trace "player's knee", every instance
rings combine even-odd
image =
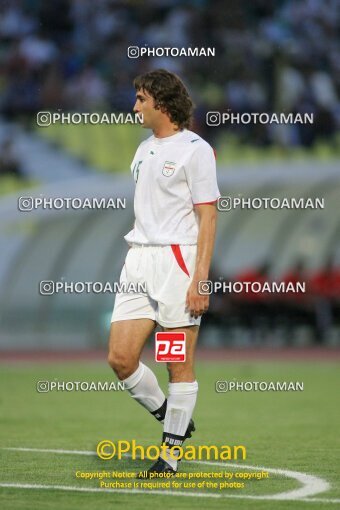
[[[135,363],[131,356],[125,353],[120,352],[115,350],[110,350],[108,357],[108,362],[111,367],[114,371],[119,379],[121,380],[125,379],[130,376],[133,372],[135,368]]]

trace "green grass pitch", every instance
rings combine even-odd
[[[199,396],[194,417],[197,429],[193,437],[187,444],[246,445],[248,459],[236,463],[256,466],[296,471],[320,477],[330,483],[330,489],[315,496],[317,501],[284,501],[246,498],[246,496],[267,496],[301,488],[300,481],[273,472],[268,479],[246,481],[244,489],[204,490],[193,489],[190,494],[203,493],[192,497],[177,494],[175,489],[170,496],[149,492],[145,494],[113,491],[82,492],[50,489],[32,489],[0,487],[0,507],[6,510],[32,509],[41,510],[109,509],[116,507],[140,510],[157,506],[168,509],[261,509],[270,510],[336,508],[340,503],[340,482],[339,478],[340,456],[340,410],[339,401],[340,373],[338,364],[314,361],[309,363],[268,361],[230,362],[198,362]],[[148,468],[152,462],[129,459],[104,461],[93,455],[46,453],[5,449],[9,447],[93,451],[100,440],[134,439],[141,445],[160,444],[162,426],[125,392],[63,392],[37,393],[36,385],[37,380],[80,381],[105,381],[116,380],[106,363],[65,362],[57,364],[14,364],[0,367],[0,484],[8,483],[89,488],[99,488],[99,480],[76,479],[76,471],[136,471]],[[241,381],[304,381],[304,392],[239,392],[215,393],[215,380],[233,380]],[[231,462],[226,462],[224,467],[206,465],[182,461],[181,471],[252,471],[233,467]],[[158,375],[164,392],[167,386],[166,368],[160,364],[149,363]],[[223,495],[219,498],[207,497],[212,494]]]

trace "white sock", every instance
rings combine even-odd
[[[153,412],[161,408],[165,401],[165,396],[159,385],[156,377],[152,371],[140,361],[136,371],[131,375],[127,379],[123,380],[124,386],[129,392],[132,398],[133,398],[149,411]]]
[[[167,400],[167,409],[164,422],[163,442],[167,443],[170,447],[173,445],[177,445],[181,446],[190,420],[191,419],[196,402],[198,390],[198,385],[197,381],[189,383],[185,382],[181,383],[169,383],[169,396]],[[167,449],[166,453],[167,459],[161,455],[161,456],[173,469],[177,470],[177,460],[171,458]]]

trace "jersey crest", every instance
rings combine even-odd
[[[176,167],[175,168],[176,163],[168,161],[167,160],[164,164],[163,168],[162,173],[164,176],[168,177],[172,176],[174,172]]]

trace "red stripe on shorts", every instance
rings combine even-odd
[[[185,274],[186,273],[190,278],[190,276],[189,272],[187,268],[181,252],[180,245],[171,244],[171,248],[178,264]]]

